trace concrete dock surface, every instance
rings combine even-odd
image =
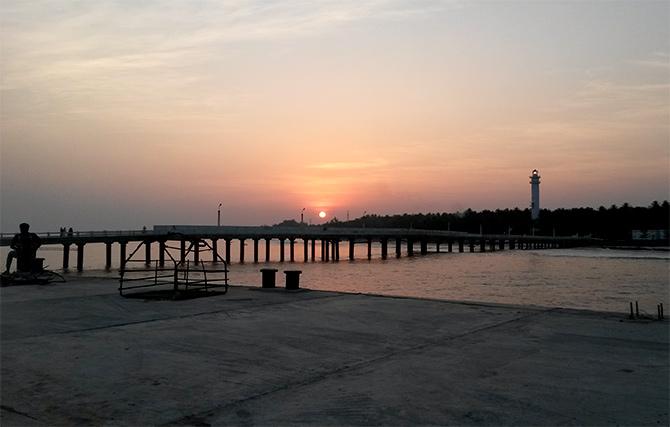
[[[669,425],[669,321],[630,321],[623,313],[603,313],[552,308],[507,306],[311,291],[291,292],[236,286],[223,295],[175,301],[119,297],[114,280],[82,278],[55,285],[1,287],[1,423],[3,427],[41,425],[195,425]]]

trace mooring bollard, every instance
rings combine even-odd
[[[283,272],[286,276],[286,285],[285,285],[287,290],[295,290],[299,289],[299,279],[301,272],[300,270],[287,270]]]
[[[279,269],[269,268],[264,268],[259,270],[262,274],[262,288],[275,288],[276,280],[276,273]]]

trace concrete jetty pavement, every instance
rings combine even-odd
[[[280,290],[262,291],[257,288],[232,287],[227,295],[178,301],[161,301],[119,297],[116,281],[84,278],[61,284],[1,288],[1,426],[60,425],[482,425],[669,425],[669,322],[628,321],[623,314],[451,302],[314,291],[288,293]]]

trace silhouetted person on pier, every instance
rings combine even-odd
[[[6,266],[6,273],[9,273],[12,261],[15,257],[17,260],[17,271],[24,272],[31,271],[36,255],[36,251],[41,245],[41,239],[34,233],[29,233],[29,224],[25,223],[20,223],[20,233],[14,236],[10,244],[11,249],[7,255]]]

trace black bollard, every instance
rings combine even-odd
[[[299,279],[301,272],[300,270],[285,270],[284,273],[286,276],[286,290],[295,290],[299,289]]]
[[[272,268],[264,268],[260,270],[262,274],[262,288],[274,288],[276,281],[276,272],[279,270]]]

